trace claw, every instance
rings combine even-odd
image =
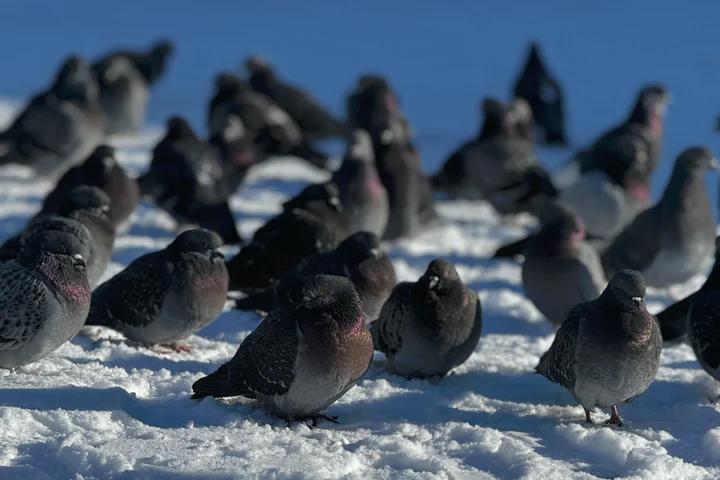
[[[620,427],[624,424],[621,418],[618,413],[617,407],[612,405],[611,410],[611,417],[603,423],[606,425],[616,425]]]
[[[590,410],[586,409],[584,409],[587,423],[592,424],[594,423],[591,417],[591,413]]]
[[[318,426],[317,425],[319,420],[325,420],[335,424],[339,424],[337,416],[329,416],[322,414],[318,414],[311,417],[312,421],[312,427]]]

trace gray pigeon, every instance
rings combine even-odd
[[[223,245],[218,234],[202,229],[184,231],[166,249],[141,256],[128,265],[126,269],[98,287],[94,293],[87,325],[102,325],[122,332],[130,340],[149,345],[159,344],[177,351],[188,351],[189,347],[175,344],[206,326],[221,313],[227,296],[228,286],[228,276],[223,256],[217,249]]]
[[[674,303],[658,314],[656,316],[661,328],[661,332],[663,337],[663,341],[670,341],[684,336],[688,331],[688,314],[691,307],[698,297],[702,295],[706,292],[714,292],[720,289],[720,264],[718,261],[720,258],[720,237],[716,237],[715,244],[715,263],[707,279],[700,289],[687,297]]]
[[[0,133],[0,164],[22,164],[33,168],[38,176],[48,176],[82,161],[104,140],[105,130],[105,117],[97,101],[98,87],[87,62],[76,56],[71,56],[63,64],[52,86],[45,92],[34,97],[6,131]]]
[[[65,172],[55,187],[44,199],[42,209],[46,212],[53,212],[62,205],[69,193],[76,187],[83,185],[93,186],[101,189],[110,199],[110,209],[108,216],[113,227],[117,227],[127,221],[139,202],[140,196],[139,188],[136,180],[128,176],[115,157],[115,148],[105,145],[100,145],[83,164],[72,168]]]
[[[603,253],[601,258],[606,275],[609,279],[615,272],[624,269],[633,269],[641,272],[649,286],[660,288],[684,282],[707,269],[713,256],[716,231],[716,227],[704,179],[705,173],[709,168],[717,169],[717,161],[706,147],[693,147],[686,150],[678,157],[671,177],[661,198],[657,204],[639,214],[614,240]]]
[[[290,422],[306,419],[317,421],[320,417],[337,423],[336,418],[324,416],[319,413],[336,401],[352,387],[367,371],[373,356],[372,340],[366,327],[359,298],[351,282],[343,277],[319,275],[308,279],[303,288],[303,299],[297,306],[279,308],[270,312],[252,333],[245,338],[234,357],[209,376],[200,379],[193,384],[193,398],[243,396],[256,399],[268,410]]]
[[[416,283],[404,282],[397,285],[383,308],[377,321],[373,322],[370,327],[375,348],[387,356],[387,370],[409,378],[442,377],[469,358],[479,342],[482,328],[481,305],[476,293],[463,284],[451,262],[436,258],[428,267],[424,275]]]
[[[716,380],[720,381],[720,291],[714,286],[703,290],[697,293],[688,313],[688,339],[700,364],[704,370]]]
[[[0,260],[7,260],[17,257],[32,236],[41,233],[53,230],[59,230],[75,237],[82,249],[79,251],[87,265],[86,273],[90,287],[95,288],[104,273],[110,260],[115,237],[115,232],[107,216],[109,205],[109,199],[102,191],[94,187],[80,186],[71,192],[61,207],[55,214],[47,214],[42,211],[31,220],[22,232],[6,241],[0,248]]]
[[[298,304],[301,300],[303,286],[306,280],[315,275],[323,274],[343,276],[352,281],[362,302],[365,317],[368,322],[376,319],[397,281],[395,270],[389,257],[379,249],[379,238],[372,232],[358,232],[346,239],[332,252],[318,253],[308,257],[289,270],[269,290],[240,299],[236,302],[236,308],[243,310],[257,310],[268,312],[279,306]]]
[[[645,281],[640,273],[632,270],[624,270],[616,273],[598,299],[580,304],[573,308],[558,331],[551,347],[540,359],[536,372],[567,389],[584,408],[587,422],[592,423],[590,412],[596,408],[611,408],[611,417],[604,423],[622,426],[622,421],[617,410],[617,405],[628,403],[643,393],[653,381],[659,367],[662,339],[659,326],[653,316],[647,312],[644,300],[646,289]]]
[[[365,130],[353,130],[352,138],[348,143],[348,149],[341,167],[334,173],[332,179],[338,187],[343,208],[350,217],[354,225],[354,232],[365,231],[382,236],[386,229],[389,215],[389,204],[387,191],[380,180],[376,167],[372,141],[370,136]]]
[[[133,134],[138,132],[145,120],[150,88],[164,72],[169,57],[173,50],[172,44],[166,41],[162,41],[155,44],[146,52],[129,51],[118,51],[110,53],[93,64],[92,68],[97,78],[99,86],[99,101],[105,111],[107,122],[107,134]]]
[[[554,204],[555,213],[543,225],[540,231],[529,240],[525,253],[525,260],[522,267],[522,280],[526,295],[535,305],[554,325],[559,326],[563,323],[571,309],[577,304],[597,299],[605,286],[606,282],[599,256],[596,250],[585,241],[585,228],[582,222],[574,212],[560,204]]]
[[[74,236],[58,231],[53,231],[33,236],[17,259],[0,264],[0,275],[3,279],[0,289],[0,368],[12,369],[32,363],[46,357],[77,334],[87,318],[91,295],[85,272],[85,264],[80,253],[82,247]]]

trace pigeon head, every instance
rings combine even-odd
[[[694,192],[705,192],[704,179],[705,173],[710,169],[718,170],[718,163],[710,150],[705,147],[691,147],[682,152],[677,158],[669,181],[664,191],[661,202],[673,204],[682,203],[685,196]]]
[[[357,87],[347,99],[347,116],[350,122],[354,127],[366,130],[374,140],[384,145],[389,145],[393,143],[402,143],[408,140],[411,134],[402,114],[397,96],[387,80],[379,75],[367,75],[360,78]]]
[[[106,193],[99,188],[86,185],[81,185],[71,190],[58,212],[61,216],[73,217],[80,211],[100,216],[106,216],[109,211],[110,204],[110,200]]]
[[[267,59],[260,55],[251,55],[246,59],[245,64],[245,69],[249,72],[251,76],[258,76],[262,77],[271,78],[274,76],[272,67]]]
[[[513,120],[508,108],[501,102],[492,98],[487,98],[483,100],[481,108],[484,119],[479,139],[489,139],[501,135],[509,135],[513,133]]]
[[[102,145],[97,147],[83,165],[83,169],[90,178],[99,180],[104,179],[110,174],[116,165],[115,150],[113,147],[106,145]]]
[[[197,138],[192,128],[186,119],[179,116],[172,116],[167,120],[166,125],[167,130],[166,139],[171,140],[177,140],[193,138]]]
[[[319,202],[323,203],[327,207],[334,211],[342,211],[341,203],[339,199],[339,190],[336,184],[331,181],[320,184],[312,184],[305,188],[300,194],[283,204],[284,211],[288,212],[294,209],[300,209],[307,210],[312,203]]]
[[[364,231],[355,233],[346,239],[338,246],[336,250],[345,260],[348,264],[355,265],[372,258],[378,258],[381,254],[379,237],[376,234]]]
[[[564,205],[556,203],[551,203],[542,214],[542,226],[535,238],[534,242],[543,246],[545,250],[549,249],[553,251],[559,250],[562,251],[564,247],[575,246],[584,240],[586,232],[584,224],[577,214]]]
[[[452,262],[442,259],[435,259],[430,263],[425,272],[413,286],[410,295],[413,310],[421,321],[429,323],[437,323],[438,319],[450,323],[456,317],[449,312],[452,310],[463,309],[469,305],[469,297],[459,275]]]
[[[358,80],[358,88],[363,89],[376,86],[381,88],[390,89],[390,85],[385,77],[379,74],[366,74],[361,76]]]
[[[58,288],[66,294],[89,303],[90,294],[85,271],[86,267],[84,258],[85,248],[75,236],[66,232],[52,230],[44,232],[39,232],[29,238],[18,258],[19,262],[26,266],[36,268],[42,273]]]
[[[365,319],[362,311],[359,297],[352,282],[345,277],[330,275],[316,275],[309,278],[304,284],[302,290],[303,297],[297,308],[300,311],[310,311],[330,314],[331,319],[327,319],[325,315],[312,314],[310,318],[315,322],[323,323],[329,321],[336,322],[342,328],[348,329],[364,327]]]
[[[67,58],[60,68],[51,90],[60,98],[76,100],[89,103],[96,101],[98,94],[98,86],[93,72],[89,63],[79,56],[74,55]]]
[[[423,276],[419,279],[417,283],[422,285],[431,291],[438,292],[446,291],[452,284],[460,281],[460,278],[454,266],[450,261],[442,259],[435,259],[430,263]]]
[[[350,141],[348,143],[347,157],[363,162],[372,163],[374,164],[375,158],[371,136],[367,131],[360,129],[355,129],[352,133]]]
[[[224,257],[218,250],[223,244],[221,237],[216,233],[205,229],[199,228],[185,231],[178,236],[171,244],[171,248],[178,253],[196,253],[208,255],[210,258],[222,260]]]
[[[619,270],[611,279],[601,297],[612,304],[621,311],[628,312],[636,312],[644,309],[645,305],[646,285],[645,280],[641,273],[633,270]]]
[[[701,146],[696,146],[687,149],[681,153],[675,164],[689,171],[703,174],[709,170],[718,170],[720,167],[717,160],[709,148]]]
[[[225,72],[217,75],[214,82],[215,89],[215,93],[217,96],[221,96],[225,98],[229,98],[240,93],[247,92],[250,88],[248,84],[232,73]]]
[[[665,85],[657,84],[649,84],[642,88],[639,94],[635,105],[630,117],[629,121],[640,123],[650,126],[656,134],[662,134],[662,123],[667,110],[667,107],[671,101],[671,96]]]

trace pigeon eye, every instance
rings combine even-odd
[[[207,247],[207,243],[203,241],[204,242],[200,242],[200,246],[204,248]]]
[[[321,297],[326,297],[328,294],[327,290],[325,289],[321,289],[319,293]]]
[[[58,247],[57,252],[61,254],[65,254],[66,253],[66,249],[65,246],[62,245]]]

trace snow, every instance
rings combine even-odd
[[[228,311],[189,341],[193,354],[158,354],[123,343],[122,336],[97,328],[63,346],[53,356],[16,372],[0,371],[0,479],[124,479],[345,478],[702,479],[720,478],[720,414],[708,399],[720,396],[720,386],[700,369],[689,346],[680,344],[664,349],[657,379],[643,396],[619,410],[626,423],[621,429],[584,425],[582,411],[567,392],[531,371],[554,337],[550,325],[523,295],[518,264],[486,259],[497,246],[526,232],[532,221],[502,222],[486,205],[463,201],[443,201],[437,206],[448,224],[415,238],[387,246],[401,280],[415,280],[437,255],[454,261],[464,281],[480,294],[484,312],[484,333],[477,351],[454,374],[435,385],[419,380],[408,381],[385,373],[379,353],[365,378],[326,412],[340,417],[340,425],[288,426],[247,400],[191,402],[191,384],[231,357],[242,340],[261,320],[254,314]],[[481,2],[373,1],[359,5],[323,1],[266,5],[218,1],[214,12],[198,3],[128,1],[112,4],[82,0],[70,3],[27,0],[7,8],[0,17],[0,44],[12,45],[22,39],[22,48],[5,49],[0,122],[5,124],[25,99],[46,83],[64,55],[74,51],[91,57],[118,45],[141,46],[165,34],[178,41],[178,54],[152,98],[148,127],[140,136],[113,140],[121,161],[135,175],[144,169],[167,116],[182,112],[201,132],[213,74],[236,67],[245,55],[256,50],[270,57],[287,77],[309,87],[332,109],[341,112],[345,93],[358,74],[370,70],[388,73],[416,130],[425,171],[435,171],[446,154],[477,128],[478,99],[487,94],[505,98],[529,38],[540,38],[551,66],[565,86],[572,142],[581,146],[626,114],[641,83],[661,79],[676,97],[669,114],[661,166],[652,189],[657,199],[679,151],[696,142],[718,147],[711,129],[720,103],[720,71],[713,34],[719,7],[711,2],[604,2],[601,6],[558,0],[552,8],[527,0],[504,6]],[[326,178],[326,174],[291,159],[279,159],[254,170],[247,185],[231,202],[242,234],[248,236],[305,184]],[[171,218],[146,203],[118,239],[107,279],[141,254],[164,247],[174,237]],[[37,210],[50,183],[28,181],[28,171],[10,167],[0,173],[0,240],[12,234]],[[697,288],[704,279],[700,277],[648,297],[651,312]],[[555,167],[571,151],[539,149],[542,160]],[[715,204],[717,178],[710,178],[711,190]],[[329,149],[339,154],[343,145],[330,142]]]

